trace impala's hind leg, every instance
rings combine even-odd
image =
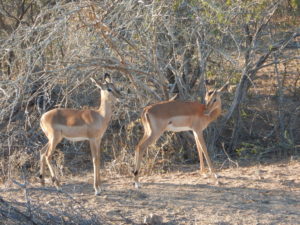
[[[45,169],[46,163],[45,158],[45,154],[48,150],[49,146],[49,143],[47,143],[40,151],[40,173],[39,175],[40,181],[43,187],[45,184]]]
[[[143,137],[137,146],[135,152],[135,168],[133,172],[134,174],[134,179],[135,187],[138,188],[140,187],[139,178],[139,171],[141,164],[142,157],[145,150],[150,145],[156,142],[159,136],[160,138],[161,133],[156,133],[152,131],[150,132],[152,133],[145,132],[145,133]]]
[[[52,181],[56,187],[57,189],[61,189],[59,188],[60,184],[58,179],[56,176],[50,161],[53,153],[57,145],[62,139],[59,134],[54,133],[52,137],[48,137],[49,141],[48,146],[49,144],[48,148],[42,156],[40,161],[45,160],[47,164],[50,171],[51,177],[52,177]]]

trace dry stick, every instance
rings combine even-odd
[[[134,86],[136,90],[140,90],[139,89],[136,83],[137,83],[129,71],[130,70],[133,72],[137,72],[150,75],[147,73],[140,71],[135,71],[126,67],[128,64],[117,47],[117,46],[114,45],[112,40],[105,34],[105,32],[109,32],[113,33],[113,31],[107,26],[101,22],[96,22],[98,23],[92,24],[99,29],[103,38],[110,48],[118,55],[121,60],[122,61],[117,63],[119,64],[116,66],[109,65],[105,66],[105,65],[102,67],[110,69],[115,69],[124,72],[127,76]],[[160,99],[158,95],[155,92],[155,96],[159,99]],[[84,26],[87,26],[82,20],[80,21],[86,25]]]
[[[150,167],[148,171],[148,175],[150,175],[152,173],[156,159],[161,150],[161,148],[158,148],[158,149],[152,162],[153,163],[150,163],[149,167]]]
[[[25,174],[24,170],[22,168],[22,174],[24,182],[24,184],[22,184],[17,181],[13,179],[12,178],[12,182],[24,190],[24,195],[26,202],[27,213],[29,214],[28,216],[20,212],[23,216],[33,224],[37,224],[34,221],[32,211],[31,202],[30,200],[27,186],[28,184]]]
[[[243,100],[248,89],[247,82],[248,81],[252,82],[252,80],[255,76],[256,74],[262,67],[266,61],[273,52],[279,52],[283,50],[292,40],[299,36],[300,36],[300,29],[299,29],[290,36],[278,42],[269,49],[266,53],[259,57],[259,59],[255,62],[251,68],[246,68],[246,69],[243,73],[236,91],[235,94],[233,102],[230,107],[230,108],[224,117],[225,117],[222,123],[221,130],[221,131],[225,129],[225,126],[233,115],[236,110],[239,110],[240,105]],[[217,140],[220,138],[220,134],[218,138],[217,136]],[[249,30],[246,31],[249,33]]]
[[[3,205],[8,208],[8,211],[6,212],[2,210],[1,209],[0,214],[2,214],[2,216],[8,218],[12,219],[16,219],[17,218],[13,218],[13,212],[14,212],[22,216],[22,218],[26,220],[28,222],[32,223],[34,225],[39,225],[36,223],[30,218],[18,209],[10,204],[2,198],[0,196],[0,205]],[[12,215],[11,217],[9,216]],[[24,222],[23,220],[22,222]]]
[[[87,82],[85,81],[94,75],[94,73],[90,71],[89,71],[86,76],[86,73],[83,79],[79,81],[79,83],[74,86],[71,90],[67,90],[67,92],[63,97],[61,101],[62,103],[66,98],[67,100],[67,96],[71,94],[75,89],[76,91],[78,87],[85,82]]]
[[[38,190],[52,192],[56,193],[59,199],[61,199],[60,193],[61,194],[63,194],[72,201],[76,203],[79,207],[78,210],[80,210],[80,212],[84,212],[87,214],[94,220],[95,215],[90,213],[91,212],[84,207],[83,207],[81,203],[75,199],[69,194],[68,193],[61,190],[51,189],[42,187],[40,188],[34,188],[34,190]],[[12,182],[18,186],[25,191],[25,196],[27,204],[27,209],[29,203],[30,215],[30,216],[23,215],[25,216],[33,222],[35,225],[34,221],[32,221],[32,214],[31,210],[29,197],[27,187],[27,183],[28,185],[26,178],[24,184],[22,184],[17,181],[13,179],[12,178]],[[110,219],[105,218],[108,220]],[[96,222],[95,224],[97,224]]]
[[[58,197],[58,200],[59,198],[62,202],[62,199],[60,195],[61,194],[65,194],[65,195],[79,206],[78,211],[79,209],[80,213],[82,212],[86,212],[86,214],[88,214],[93,221],[94,219],[95,223],[93,224],[98,224],[98,223],[97,219],[96,219],[94,214],[91,214],[89,210],[88,210],[84,207],[81,205],[81,203],[76,200],[69,194],[68,193],[61,190],[57,191],[56,193]]]
[[[91,6],[93,13],[94,14],[90,14],[90,19],[93,21],[98,21],[94,24],[98,26],[99,26],[101,30],[107,32],[111,33],[111,35],[115,36],[124,41],[131,47],[133,48],[136,53],[148,63],[151,63],[151,61],[150,61],[140,52],[136,46],[127,39],[117,33],[108,26],[102,22],[102,20],[103,18],[100,19],[100,22],[97,18],[97,16],[94,9],[94,6]],[[123,60],[123,57],[122,58]]]
[[[284,135],[285,130],[284,117],[283,103],[284,101],[284,81],[286,74],[286,73],[284,74],[282,78],[280,78],[278,64],[274,64],[274,72],[276,76],[278,90],[277,88],[277,92],[278,96],[277,101],[277,122],[279,130],[279,138],[281,143],[285,143],[286,141]],[[278,57],[275,53],[274,55],[274,61],[278,62],[277,57]],[[280,153],[282,154],[282,150]]]
[[[164,143],[161,144],[157,151],[153,160],[152,159],[152,163],[149,164],[149,168],[147,173],[149,176],[152,172],[155,164],[155,162],[160,152],[162,152],[163,147],[168,144],[169,140],[168,142],[168,137],[169,137],[168,135],[165,139]],[[171,136],[173,136],[172,134]]]
[[[31,207],[31,201],[30,201],[28,192],[27,187],[28,182],[27,181],[25,173],[22,167],[22,171],[24,183],[24,195],[26,202],[27,211],[29,215],[29,217],[32,221],[33,217]]]
[[[238,162],[235,161],[231,159],[229,155],[228,154],[225,149],[224,142],[222,142],[222,148],[224,152],[227,157],[228,158],[224,161],[219,169],[220,171],[222,169],[227,160],[232,163],[236,165],[237,168],[239,168],[239,166]]]
[[[8,98],[11,96],[4,90],[4,89],[0,87],[0,91],[2,91],[4,95]]]
[[[112,50],[116,53],[119,58],[120,58],[121,62],[118,63],[121,65],[121,66],[127,68],[124,66],[128,65],[128,64],[125,59],[125,58],[121,53],[121,52],[118,48],[113,42],[111,38],[110,39],[106,33],[107,32],[108,32],[112,35],[118,36],[120,38],[126,42],[132,47],[133,47],[136,52],[145,60],[149,63],[151,63],[148,59],[141,54],[140,53],[135,46],[134,46],[128,41],[124,38],[118,35],[114,31],[101,21],[98,21],[94,10],[92,6],[92,11],[94,12],[90,14],[90,19],[93,21],[97,21],[93,26],[99,29],[102,36],[105,41],[111,49]],[[138,85],[137,87],[136,82],[132,75],[129,73],[128,69],[123,70],[123,71],[127,76],[134,86],[136,90],[139,90]],[[86,26],[88,25],[83,21],[82,20],[81,16],[80,18],[81,22]],[[159,97],[155,92],[154,95],[160,100],[161,100]]]
[[[288,128],[289,126],[289,132],[291,136],[292,141],[293,141],[295,153],[297,153],[296,147],[297,149],[298,147],[299,149],[300,145],[294,145],[296,144],[294,140],[294,134],[292,133],[296,132],[296,128],[298,125],[298,123],[296,122],[300,115],[300,105],[298,105],[295,109],[293,114],[291,115],[290,122]]]

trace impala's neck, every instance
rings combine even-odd
[[[213,110],[211,112],[210,111],[208,115],[209,121],[210,123],[217,119],[221,114],[222,109],[220,108],[222,107],[217,107],[217,108]]]
[[[99,112],[105,119],[110,120],[112,113],[112,105],[109,99],[107,98],[109,97],[102,92],[101,95],[101,102],[100,106],[98,110]]]

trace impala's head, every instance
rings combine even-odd
[[[209,88],[208,86],[209,84],[207,80],[206,82],[206,89],[205,102],[207,111],[210,112],[217,108],[221,108],[221,96],[223,91],[226,90],[229,84],[229,82],[226,82],[222,87],[218,89],[214,88]]]
[[[121,98],[122,96],[118,89],[115,87],[113,83],[109,74],[107,73],[105,73],[103,81],[101,83],[96,81],[92,78],[91,77],[92,82],[94,82],[97,87],[101,89],[101,96],[104,97],[111,99],[114,98]]]

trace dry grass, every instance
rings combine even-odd
[[[26,189],[10,182],[1,185],[0,217],[7,224],[20,224],[21,219],[26,222],[24,218],[37,224],[141,224],[145,216],[151,213],[162,216],[164,224],[297,224],[300,219],[300,183],[298,177],[300,170],[300,158],[294,158],[289,161],[271,164],[222,169],[218,172],[221,185],[217,186],[208,178],[201,177],[198,173],[198,165],[178,165],[174,171],[158,175],[142,176],[143,189],[135,190],[132,184],[132,178],[112,174],[108,172],[102,173],[104,190],[99,198],[94,196],[92,186],[93,178],[91,173],[80,175],[69,176],[63,178],[62,192],[58,192],[47,183],[48,188],[40,188],[39,184],[33,179],[29,180]]]

